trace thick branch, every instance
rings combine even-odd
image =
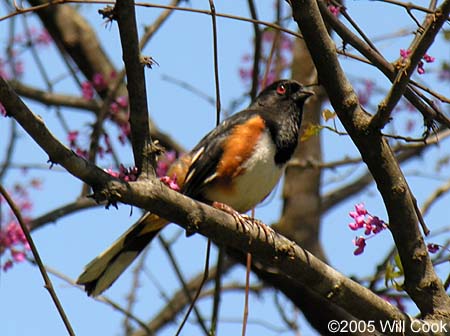
[[[146,88],[144,70],[144,66],[141,60],[134,3],[134,0],[121,0],[117,2],[114,10],[119,27],[120,36],[127,78],[127,86],[129,99],[130,113],[131,139],[134,155],[135,163],[141,173],[145,176],[148,174],[154,175],[153,167],[155,166],[156,158],[150,153],[151,145],[151,140],[148,125],[149,126]]]

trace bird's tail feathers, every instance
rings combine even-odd
[[[97,296],[110,287],[114,282],[136,258],[142,251],[168,222],[168,221],[154,214],[146,213],[106,250],[94,259],[86,266],[84,271],[77,280],[77,284],[84,285],[85,289],[89,296]]]

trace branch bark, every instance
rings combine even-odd
[[[134,2],[133,0],[119,0],[116,4],[114,10],[115,17],[118,23],[124,62],[127,76],[127,83],[130,111],[131,140],[134,156],[136,166],[144,178],[155,175],[154,169],[156,162],[156,157],[152,151],[152,141],[150,136],[149,127],[146,87],[144,68],[140,53]]]

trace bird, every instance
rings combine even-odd
[[[239,215],[252,209],[269,195],[278,182],[287,163],[293,154],[297,146],[305,101],[314,93],[295,80],[284,79],[276,81],[262,90],[253,102],[245,109],[227,118],[202,138],[198,144],[188,153],[180,157],[168,170],[167,175],[175,178],[182,194],[214,206],[231,214],[239,220]],[[145,248],[169,222],[153,213],[147,212],[106,250],[88,264],[77,280],[77,284],[82,285],[89,296],[95,297],[107,290]]]

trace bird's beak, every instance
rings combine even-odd
[[[304,89],[300,89],[300,90],[296,92],[293,96],[294,100],[297,101],[304,101],[309,97],[315,94],[313,91]]]

